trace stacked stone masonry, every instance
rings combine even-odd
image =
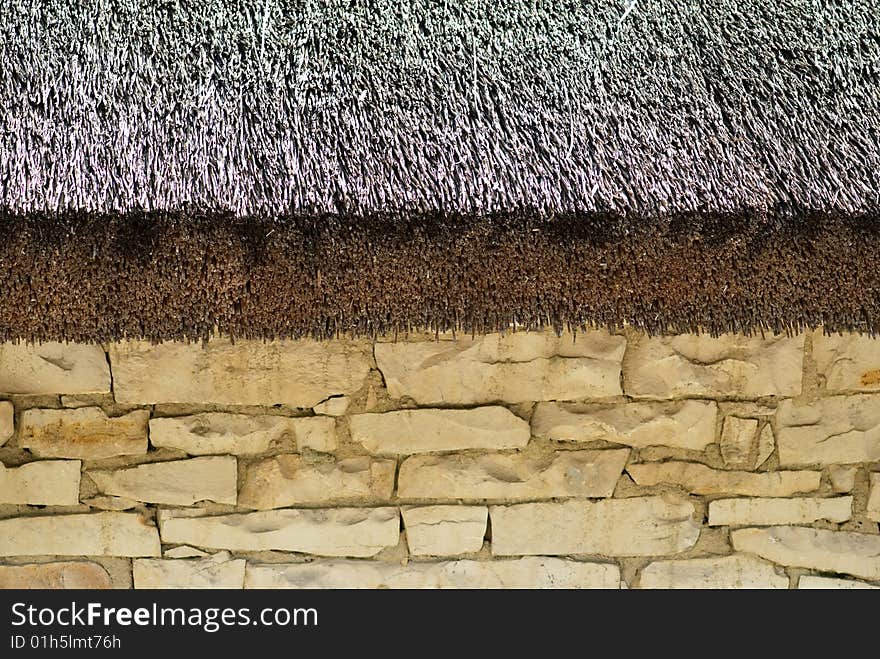
[[[169,343],[0,345],[0,588],[71,588],[880,588],[880,339],[809,332],[792,336],[645,336],[634,331],[574,333],[518,332],[472,337],[420,336],[383,340]]]

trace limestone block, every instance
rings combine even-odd
[[[377,364],[385,379],[389,393],[393,398],[410,397],[422,405],[447,404],[476,404],[498,402],[518,403],[522,402],[598,398],[620,395],[620,368],[627,341],[622,336],[612,335],[603,330],[577,334],[576,341],[569,333],[558,337],[552,332],[493,334],[473,338],[463,337],[451,341],[380,343],[374,347]]]

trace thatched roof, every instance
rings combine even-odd
[[[0,254],[0,337],[106,339],[130,334],[156,338],[202,335],[215,327],[250,335],[384,331],[415,325],[490,329],[510,323],[636,323],[651,330],[790,328],[817,324],[871,330],[880,329],[880,274],[853,270],[854,259],[876,258],[880,185],[880,0],[454,0],[240,0],[7,0],[0,4],[0,230],[8,239]]]
[[[162,210],[196,207],[242,214],[361,213],[400,211],[477,213],[532,208],[547,212],[600,211],[642,215],[786,208],[856,212],[880,209],[880,2],[767,0],[458,0],[449,3],[432,0],[242,0],[8,0],[0,5],[0,205],[21,211],[71,209],[95,211]]]

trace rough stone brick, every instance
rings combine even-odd
[[[767,561],[746,555],[729,555],[716,557],[658,561],[650,563],[641,572],[639,586],[644,589],[788,589],[789,579],[780,570]]]
[[[287,438],[294,439],[294,418],[270,415],[251,415],[224,413],[201,413],[196,415],[150,419],[149,423],[150,443],[155,447],[181,450],[191,455],[217,455],[222,454],[245,455],[259,454],[268,450],[272,443]]]
[[[402,464],[398,478],[398,496],[403,499],[454,499],[519,500],[560,497],[611,497],[629,454],[629,449],[610,450],[556,451],[549,457],[532,457],[520,454],[456,455],[418,455],[407,458]]]
[[[630,396],[653,398],[674,398],[694,396],[753,399],[765,396],[795,396],[801,392],[804,336],[788,337],[784,336],[766,337],[729,334],[717,336],[686,334],[674,336],[643,337],[629,346],[623,370],[625,393]]]
[[[0,565],[0,590],[13,589],[107,589],[112,587],[111,579],[104,567],[94,562],[76,561],[64,561],[18,565]]]
[[[488,507],[481,506],[433,505],[435,506],[405,507],[402,512],[410,554],[425,556],[451,556],[477,552],[482,548],[488,520]]]
[[[837,396],[821,399],[811,404],[799,405],[790,400],[781,401],[777,413],[777,441],[781,465],[840,464],[880,461],[880,396],[860,394],[849,396]]]
[[[614,499],[596,502],[572,501],[557,503],[533,503],[490,507],[490,516],[492,527],[492,554],[497,555],[561,555],[584,554],[611,556],[641,556],[664,555],[684,551],[696,543],[700,530],[699,522],[694,519],[695,507],[686,500],[658,497],[638,497],[625,499]]]
[[[722,499],[711,501],[708,509],[710,526],[761,526],[795,524],[811,524],[822,519],[839,523],[849,520],[852,514],[853,497],[837,497],[833,498],[754,498]]]
[[[357,414],[350,417],[351,440],[361,443],[372,454],[389,455],[470,449],[510,449],[526,447],[530,437],[529,424],[502,406],[491,406],[465,410],[421,409],[396,411],[378,414]]]
[[[359,456],[337,460],[309,460],[297,455],[280,455],[255,463],[249,467],[239,495],[239,504],[245,507],[264,510],[302,504],[327,504],[333,502],[353,502],[366,499],[389,499],[393,493],[396,464],[393,460],[373,460],[366,456]]]
[[[196,511],[161,510],[159,516],[159,525],[163,542],[174,544],[190,544],[200,547],[238,551],[258,551],[277,550],[329,556],[367,557],[375,555],[384,548],[397,545],[399,541],[399,514],[397,508],[287,509],[228,515],[202,516]]]
[[[46,460],[28,463],[18,467],[8,469],[0,462],[0,503],[38,505],[75,505],[79,503],[81,461],[75,460]]]
[[[148,410],[139,410],[117,417],[108,417],[98,406],[74,409],[32,409],[22,412],[19,445],[39,457],[69,458],[94,460],[123,455],[141,455],[147,453],[147,426],[149,415]]]
[[[664,483],[678,485],[692,493],[700,495],[733,494],[746,496],[785,497],[800,492],[810,492],[818,489],[821,482],[821,471],[787,471],[755,473],[744,471],[716,470],[700,463],[669,461],[667,462],[630,464],[626,470],[638,485],[652,486]]]
[[[134,559],[133,564],[133,581],[135,589],[240,589],[244,587],[245,565],[246,561],[242,559],[232,559],[227,552],[219,552],[211,557],[186,559]]]
[[[666,403],[638,402],[606,406],[548,403],[538,403],[531,419],[532,434],[536,437],[562,441],[583,442],[602,440],[634,447],[665,446],[695,450],[702,450],[715,441],[717,406],[714,402],[689,400]]]
[[[438,562],[410,562],[405,566],[369,561],[320,561],[296,564],[247,565],[245,588],[295,588],[299,589],[378,588],[412,589],[416,588],[513,589],[539,589],[558,588],[581,589],[617,589],[620,585],[620,573],[615,564],[584,562],[547,557],[528,557],[516,559],[487,561],[465,560]]]
[[[11,343],[0,343],[0,394],[68,394],[105,393],[110,391],[110,371],[104,351],[98,345],[70,344],[50,342],[41,344]]]
[[[577,400],[621,395],[620,370],[626,342],[622,336],[611,335],[605,331],[594,331],[578,334],[576,341],[569,333],[560,336],[547,332],[497,334],[432,342],[380,343],[375,346],[375,356],[392,398],[411,397],[421,405],[508,402],[513,403],[555,400]]]
[[[294,407],[311,407],[334,395],[354,393],[363,385],[371,365],[369,342],[341,340],[324,342],[308,340],[270,342],[242,340],[234,342],[217,338],[206,343],[190,344],[171,342],[155,345],[148,342],[132,341],[110,344],[109,351],[114,380],[114,392],[118,402],[140,404],[174,403],[245,405],[269,405],[282,404]]]
[[[738,529],[731,532],[731,542],[736,550],[757,555],[780,565],[805,568],[820,571],[847,574],[871,580],[880,580],[880,535],[858,533],[792,526]]]
[[[235,504],[237,495],[237,462],[234,456],[210,456],[189,459],[145,464],[117,470],[94,470],[86,472],[101,493],[144,502],[186,506],[202,501],[213,501],[218,503]]]
[[[0,520],[0,556],[16,556],[20,555],[149,557],[161,555],[159,536],[155,527],[145,521],[138,513],[102,512],[101,513],[19,517]]]

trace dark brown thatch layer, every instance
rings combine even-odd
[[[880,225],[874,217],[803,216],[782,221],[761,216],[690,216],[649,220],[591,215],[548,218],[540,216],[361,218],[354,223],[330,216],[264,220],[186,215],[115,215],[21,216],[0,213],[0,340],[21,339],[99,341],[135,336],[158,340],[203,337],[216,330],[238,337],[281,337],[387,333],[417,328],[481,331],[504,329],[513,320],[525,326],[635,325],[651,332],[789,330],[821,324],[831,330],[877,331],[880,326]]]

